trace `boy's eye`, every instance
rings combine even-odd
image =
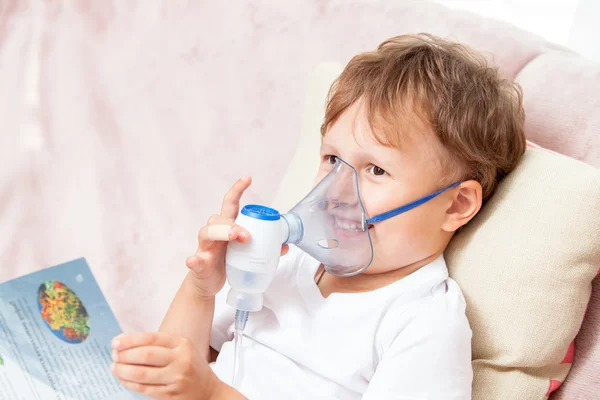
[[[375,165],[373,165],[369,168],[369,172],[374,175],[377,176],[382,176],[387,174],[387,172],[381,168]]]
[[[325,155],[326,161],[328,161],[331,165],[335,164],[337,160],[337,156],[331,155],[327,155],[326,157]]]

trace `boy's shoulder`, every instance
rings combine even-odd
[[[380,325],[377,339],[382,349],[390,347],[394,342],[398,340],[408,343],[429,338],[438,340],[443,338],[444,343],[459,338],[471,337],[471,331],[466,314],[466,302],[462,292],[457,283],[447,275],[447,267],[442,257],[429,265],[425,266],[421,272],[421,277],[410,282],[408,290],[413,292],[406,296],[400,295],[393,301],[383,317]]]

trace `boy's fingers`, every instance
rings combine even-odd
[[[198,233],[198,250],[208,247],[214,241],[228,240],[227,238],[228,231],[233,225],[234,219],[225,218],[218,214],[213,214],[208,220],[207,224],[203,227],[202,227]]]
[[[151,346],[142,346],[121,351],[113,350],[112,357],[112,361],[124,364],[130,364],[143,366],[164,367],[173,361],[173,350],[165,347]]]
[[[198,243],[199,241],[198,251],[202,251],[206,249],[214,242],[237,240],[241,242],[246,242],[249,240],[250,236],[249,232],[241,226],[230,223],[228,224],[223,224],[207,225],[201,229],[198,235]]]
[[[230,236],[232,235],[231,225],[208,225],[206,232],[207,239],[214,241],[226,241],[230,240]]]
[[[283,256],[287,254],[289,250],[289,245],[285,244],[287,245],[282,245],[281,252],[281,256]]]
[[[200,258],[195,255],[191,255],[193,256],[188,257],[185,262],[186,265],[190,270],[194,270],[200,267],[201,266],[201,262]]]
[[[207,226],[218,225],[232,225],[234,221],[234,219],[225,217],[219,214],[215,214],[211,215],[206,224]]]
[[[166,386],[164,385],[160,385],[142,384],[119,379],[120,383],[125,387],[130,390],[144,395],[151,398],[157,398],[158,395],[162,394],[163,390]]]
[[[167,385],[173,378],[166,373],[164,368],[151,367],[135,365],[123,364],[118,362],[112,364],[111,367],[112,373],[121,380],[142,384],[159,385]]]
[[[251,178],[249,177],[239,179],[226,194],[223,200],[221,212],[220,214],[224,217],[234,219],[236,218],[239,212],[239,203],[243,193],[250,186],[251,182]]]
[[[178,346],[180,340],[174,336],[159,332],[149,332],[147,333],[121,334],[114,338],[111,343],[113,349],[121,351],[132,348],[144,346],[157,346],[161,347],[174,348]]]

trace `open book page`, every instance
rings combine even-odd
[[[70,262],[46,269],[0,284],[0,400],[130,400],[147,398],[124,389],[110,372],[111,355],[110,340],[121,332],[120,328],[85,260],[81,258]]]

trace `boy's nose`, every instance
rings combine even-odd
[[[331,184],[327,193],[327,197],[330,204],[330,208],[338,207],[340,204],[353,205],[357,204],[359,199],[356,178],[354,171],[350,170],[351,171],[340,171],[339,174]]]

